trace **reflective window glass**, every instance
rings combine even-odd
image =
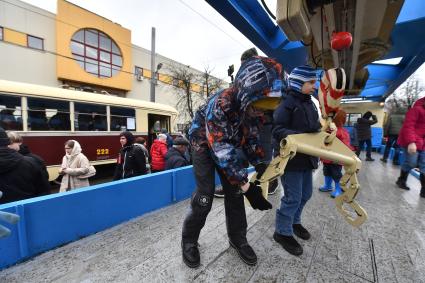
[[[29,35],[27,35],[27,46],[31,48],[43,50],[44,48],[43,43],[43,39]]]
[[[3,129],[8,130],[23,130],[22,116],[21,99],[20,97],[11,96],[0,94],[0,125]]]
[[[71,50],[73,54],[84,56],[84,45],[80,43],[72,41],[71,44]]]
[[[122,67],[122,54],[114,41],[107,35],[98,30],[90,29],[83,29],[76,32],[71,39],[70,47],[74,58],[85,63],[78,63],[85,71],[102,78],[114,76],[120,72]],[[105,63],[108,65],[98,64],[101,62]]]
[[[102,35],[99,38],[100,44],[100,48],[107,51],[111,51],[111,39],[106,37]]]
[[[111,122],[111,131],[119,131],[132,130],[136,130],[136,124],[135,109],[130,108],[114,107],[110,106]]]
[[[106,106],[91,104],[79,103],[75,103],[75,123],[74,121],[75,130],[80,131],[106,131],[107,127]]]
[[[85,43],[94,47],[98,47],[98,35],[97,31],[93,30],[86,30],[85,33]]]
[[[35,131],[44,131],[48,130],[52,131],[68,131],[71,129],[69,109],[69,102],[65,101],[48,99],[30,98],[29,96],[28,101],[28,129]]]

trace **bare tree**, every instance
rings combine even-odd
[[[206,102],[208,96],[223,86],[223,81],[212,76],[211,73],[212,69],[206,66],[203,73],[198,73],[194,71],[188,66],[174,64],[167,67],[169,73],[173,78],[173,84],[175,87],[175,91],[178,97],[176,104],[176,108],[180,113],[181,118],[186,121],[190,122],[193,118],[196,111],[199,106]],[[201,90],[200,92],[193,92],[194,85],[200,86]]]
[[[224,84],[223,80],[217,78],[211,75],[211,74],[213,70],[214,69],[208,66],[204,67],[204,71],[201,76],[202,85],[204,86],[204,89],[206,93],[206,97],[208,97],[215,92],[220,89],[223,88]]]
[[[386,108],[391,111],[394,109],[410,109],[416,100],[420,98],[421,93],[425,91],[425,89],[417,75],[412,75],[393,93],[386,99],[385,104]]]

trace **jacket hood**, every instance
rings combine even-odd
[[[74,140],[73,139],[74,143],[74,146],[69,156],[67,153],[67,158],[73,157],[81,153],[82,151],[81,145],[80,145],[78,141]]]
[[[282,65],[278,63],[273,59],[259,56],[254,56],[243,62],[235,77],[234,85],[237,93],[236,98],[241,110],[245,111],[248,105],[258,100],[270,98],[274,98],[277,99],[282,97]]]
[[[24,144],[21,144],[18,152],[23,155],[27,155],[31,153],[31,151],[30,151],[28,146]]]
[[[414,103],[412,108],[415,107],[421,107],[425,108],[425,97],[424,97],[420,99],[419,99]]]
[[[175,148],[170,148],[167,152],[166,156],[165,157],[166,160],[170,159],[173,156],[179,156],[184,157],[184,155],[179,151]]]
[[[18,166],[20,162],[24,159],[24,157],[16,151],[7,147],[0,147],[0,174],[6,173],[7,172]]]

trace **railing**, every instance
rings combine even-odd
[[[0,205],[0,210],[19,214],[21,218],[17,225],[5,225],[13,231],[10,237],[0,239],[0,269],[4,268],[64,244],[77,240],[147,213],[172,204],[190,197],[195,187],[192,166],[188,166],[177,169],[121,180],[62,193],[29,199]],[[221,183],[216,176],[216,185]]]

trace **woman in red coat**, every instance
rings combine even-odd
[[[167,136],[163,134],[159,134],[157,139],[152,143],[150,154],[152,159],[151,164],[151,169],[152,173],[162,171],[165,169],[165,157],[167,153],[167,144],[166,142]]]
[[[407,113],[402,127],[399,134],[398,143],[401,147],[405,148],[406,156],[405,160],[401,168],[400,176],[396,183],[399,187],[406,190],[410,189],[406,184],[407,178],[410,171],[413,168],[419,167],[420,171],[420,175],[421,189],[420,196],[425,198],[425,97],[416,101],[412,108]]]

